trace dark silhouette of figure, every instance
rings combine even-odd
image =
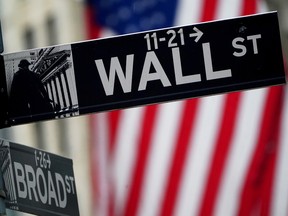
[[[53,112],[53,107],[51,103],[52,102],[49,98],[48,94],[41,81],[39,75],[29,70],[30,63],[27,59],[22,59],[18,65],[19,69],[15,74],[12,82],[10,96],[10,116],[13,117],[31,116],[30,115],[49,113]]]

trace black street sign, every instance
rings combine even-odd
[[[6,208],[33,214],[47,216],[53,215],[64,216],[78,216],[79,212],[73,168],[72,160],[40,150],[17,144],[4,140],[0,139],[0,162],[5,188],[6,197],[5,200]]]
[[[98,40],[86,41],[79,43],[37,49],[3,55],[3,67],[0,81],[2,86],[1,104],[3,104],[1,113],[2,127],[46,119],[61,118],[96,112],[196,97],[281,84],[285,84],[285,77],[277,14],[276,12],[261,14],[236,18],[144,32]]]

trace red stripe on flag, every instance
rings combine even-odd
[[[279,86],[271,88],[271,97],[275,98],[272,102],[272,104],[274,104],[275,109],[274,115],[275,122],[274,126],[276,126],[271,129],[272,135],[271,139],[273,140],[274,145],[270,147],[271,146],[268,146],[267,153],[270,158],[266,158],[265,161],[270,161],[270,162],[267,166],[266,176],[263,177],[264,181],[265,181],[262,188],[263,194],[261,195],[262,199],[261,211],[261,215],[265,216],[269,216],[272,202],[272,189],[274,185],[274,181],[276,173],[276,158],[277,158],[279,154],[280,136],[280,131],[281,121],[283,113],[284,92],[284,88]],[[268,145],[272,145],[270,144],[268,143]]]
[[[96,24],[95,17],[95,10],[91,7],[93,6],[87,6],[85,9],[85,15],[87,34],[88,39],[94,39],[99,37],[100,36],[100,32],[101,28]]]
[[[252,14],[257,12],[257,0],[243,0],[242,12],[240,13],[243,15],[247,15]]]
[[[221,179],[225,164],[231,144],[231,139],[233,135],[234,131],[234,127],[236,122],[237,113],[239,106],[239,102],[241,97],[241,93],[235,93],[227,95],[224,107],[225,107],[223,111],[223,115],[220,127],[219,135],[216,142],[215,149],[211,163],[208,179],[204,194],[202,203],[199,214],[204,216],[211,215],[214,209],[215,202]]]
[[[114,155],[114,150],[115,148],[117,131],[119,128],[118,126],[120,117],[122,112],[120,111],[112,111],[107,113],[108,121],[108,131],[107,137],[109,145],[108,152],[109,161],[106,161],[109,163],[112,159]],[[88,4],[85,9],[85,16],[87,33],[88,39],[95,39],[100,37],[101,28],[96,22],[96,12],[94,8]],[[99,172],[96,165],[94,165],[91,172],[92,180],[92,184],[93,194],[93,200],[97,200],[98,196],[97,190],[98,191],[100,190],[96,187],[99,187],[98,178]],[[109,201],[108,208],[109,215],[114,215],[115,198],[114,189],[114,184],[109,181]],[[93,117],[89,120],[91,121],[90,125],[91,131],[91,135],[92,133],[94,138],[96,135],[97,129],[94,122],[97,121],[96,117]],[[98,157],[92,153],[96,151],[93,149],[96,144],[96,140],[92,138],[91,153],[92,158],[91,159],[92,164],[98,164],[94,160]]]
[[[176,148],[175,153],[172,160],[172,164],[169,173],[169,177],[163,199],[162,207],[160,215],[165,216],[173,215],[172,214],[174,210],[177,196],[179,188],[183,170],[187,156],[188,148],[191,148],[190,144],[191,136],[193,135],[193,131],[198,104],[199,99],[193,99],[185,102],[185,106],[184,108],[178,136],[176,144]]]
[[[119,120],[121,117],[122,112],[120,111],[112,111],[108,113],[109,123],[109,131],[110,135],[109,150],[110,155],[113,156],[114,151],[115,147],[116,139],[117,132],[119,128]]]
[[[108,112],[108,118],[109,126],[108,124],[109,136],[109,155],[109,159],[108,163],[112,161],[113,161],[115,148],[116,147],[117,139],[116,141],[118,131],[120,127],[119,126],[119,122],[121,118],[122,112],[123,111],[118,110],[116,111],[114,111]],[[108,180],[110,183],[109,198],[108,211],[107,211],[109,216],[111,216],[115,215],[115,190],[114,183],[112,179],[108,179]]]
[[[271,199],[271,186],[272,176],[268,177],[274,172],[275,155],[277,148],[277,144],[275,141],[275,135],[278,135],[279,123],[282,95],[282,91],[281,87],[271,87],[269,91],[264,109],[262,121],[256,148],[249,168],[243,188],[239,208],[238,216],[246,216],[255,214],[255,212],[261,211],[261,207],[263,211],[261,215],[267,215],[270,208],[270,203],[271,202],[267,202]],[[264,204],[260,202],[262,199],[266,200],[265,204],[269,206],[262,206]],[[262,197],[264,195],[267,197]]]
[[[203,22],[213,20],[215,17],[217,6],[217,4],[218,0],[204,0],[203,6],[203,10],[201,14],[202,14],[200,21]]]
[[[127,216],[131,216],[136,214],[140,202],[139,199],[141,196],[141,191],[143,183],[146,166],[150,148],[152,135],[154,131],[155,121],[157,115],[158,107],[157,105],[150,106],[144,107],[145,111],[143,115],[144,115],[144,120],[139,138],[139,141],[135,144],[139,144],[138,148],[136,152],[136,160],[132,176],[132,183],[130,189],[128,193],[128,197],[124,211],[123,215]]]
[[[240,93],[233,93],[227,95],[227,99],[225,104],[223,120],[220,126],[221,130],[219,134],[211,164],[209,175],[207,179],[207,184],[205,188],[203,199],[201,203],[200,212],[199,214],[204,216],[209,215],[213,214],[217,194],[218,192],[220,183],[225,166],[225,164],[231,144],[231,139],[234,132],[234,128],[236,121],[236,117],[238,113],[239,104],[240,98],[243,95]],[[246,15],[246,14],[255,13],[256,9],[256,1],[252,0],[243,0],[243,7],[241,14]],[[208,14],[203,13],[203,21],[206,21],[206,19],[214,19],[215,14],[217,7],[215,0],[206,0],[204,6],[205,11],[209,7],[208,3],[212,4],[214,8],[214,14],[210,11],[211,9],[208,10]]]
[[[202,13],[202,15],[200,19],[201,22],[209,21],[214,19],[215,17],[216,12],[217,8],[217,5],[218,1],[216,0],[204,0],[203,7],[201,15]],[[202,211],[203,210],[199,211],[202,212]],[[202,206],[204,206],[203,204]]]

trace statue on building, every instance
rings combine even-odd
[[[13,78],[9,100],[11,114],[10,115],[12,118],[17,117],[31,116],[34,115],[47,113],[53,114],[52,100],[50,100],[49,96],[44,86],[39,77],[39,75],[28,69],[31,64],[27,59],[22,59],[18,65],[19,69],[15,74]]]

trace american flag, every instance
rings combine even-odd
[[[130,215],[149,216],[197,216],[268,215],[275,216],[288,215],[288,133],[288,102],[287,87],[273,87],[180,101],[91,115],[91,152],[93,195],[93,215],[108,216],[126,216]],[[116,34],[120,34],[151,29],[232,17],[266,11],[267,9],[263,1],[251,0],[91,0],[87,2],[88,37],[93,38]]]

